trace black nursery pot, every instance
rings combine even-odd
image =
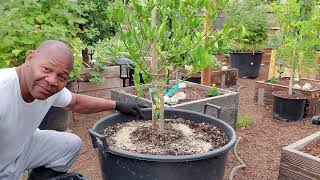
[[[261,64],[263,52],[233,52],[229,54],[231,55],[230,56],[231,65],[234,69],[235,68],[239,69],[239,77],[246,77],[253,78],[258,77]]]
[[[174,118],[181,117],[196,122],[207,122],[215,125],[223,132],[225,132],[228,138],[229,142],[224,146],[209,152],[190,155],[177,156],[165,155],[151,155],[114,149],[108,145],[106,138],[99,133],[108,126],[115,124],[134,120],[136,118],[117,113],[106,117],[98,121],[89,132],[92,139],[93,147],[97,149],[103,178],[105,180],[176,180],[180,179],[189,180],[219,180],[223,179],[228,152],[234,145],[236,140],[236,134],[232,127],[220,120],[210,116],[191,111],[176,109],[165,109],[165,118]],[[151,119],[151,108],[142,110],[146,119]]]
[[[272,93],[273,97],[273,118],[275,119],[287,121],[292,120],[296,121],[298,120],[302,120],[304,115],[304,111],[306,102],[306,99],[292,99],[284,97],[282,97],[278,95],[274,92]]]
[[[196,83],[201,84],[201,77],[190,77],[186,79],[186,81]],[[183,76],[182,79],[184,78]]]

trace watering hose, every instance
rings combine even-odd
[[[229,176],[229,180],[233,180],[234,175],[237,170],[243,168],[247,167],[246,166],[242,160],[240,158],[237,153],[237,147],[239,140],[240,142],[241,137],[239,137],[236,142],[234,149],[234,153],[238,161],[239,163],[240,161],[240,165],[237,166],[233,168]]]

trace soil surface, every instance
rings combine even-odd
[[[293,94],[291,95],[289,95],[288,91],[277,91],[273,93],[276,95],[284,98],[291,99],[306,99],[307,97],[306,95],[299,93],[293,92]]]
[[[311,90],[320,90],[320,82],[318,81],[309,80],[305,79],[302,79],[298,82],[293,82],[293,86],[295,84],[299,84],[302,88],[305,84],[306,83],[312,84],[310,85],[312,86]],[[289,78],[279,78],[281,79],[277,79],[277,83],[275,83],[281,85],[285,86],[289,86]]]
[[[258,78],[252,79],[248,79],[238,78],[238,84],[240,85],[239,108],[239,115],[249,115],[254,119],[254,123],[247,128],[243,129],[238,127],[236,128],[237,136],[241,138],[237,148],[237,152],[240,158],[243,160],[247,167],[236,171],[233,180],[274,180],[278,179],[280,159],[281,155],[281,149],[286,146],[312,134],[320,130],[320,126],[312,124],[310,119],[305,119],[301,121],[286,122],[272,119],[272,112],[271,107],[265,107],[259,106],[254,103],[254,95],[255,81],[260,80],[266,80],[268,75],[268,66],[262,66],[260,70],[260,74]],[[96,121],[112,112],[106,112],[87,115],[74,114],[74,119],[71,124],[70,129],[82,139],[83,143],[81,151],[70,171],[80,173],[86,176],[91,180],[102,180],[98,157],[93,149],[90,137],[88,131]],[[237,160],[232,149],[229,153],[225,174],[225,180],[229,178],[230,173],[233,168],[240,164]]]
[[[315,140],[317,141],[314,141],[309,144],[301,149],[300,151],[304,152],[309,154],[320,158],[320,140]]]
[[[121,124],[116,124],[105,129],[102,134],[105,135],[112,148],[138,152],[143,154],[164,155],[188,155],[207,152],[211,151],[225,145],[228,141],[226,134],[213,125],[206,123],[193,123],[187,120],[180,118],[174,120],[170,119],[165,120],[165,128],[163,134],[153,131],[151,125],[151,121],[133,121]]]
[[[205,90],[205,89],[193,86],[191,86],[187,84],[186,88],[182,88],[178,90],[173,94],[175,94],[179,92],[184,92],[186,95],[186,99],[182,100],[179,100],[178,104],[184,103],[187,102],[201,99],[205,98],[209,98],[208,93],[209,89]],[[144,94],[144,98],[149,99],[151,99],[150,96],[149,92],[147,88],[144,88],[143,90]],[[137,96],[137,91],[136,93],[135,89],[132,89],[127,92],[133,94]],[[173,86],[173,85],[170,85],[169,89],[174,87]]]

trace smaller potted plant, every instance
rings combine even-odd
[[[232,51],[230,55],[231,66],[239,69],[239,77],[257,77],[259,74],[263,51],[262,51],[264,43],[268,38],[268,20],[266,5],[259,0],[230,0],[226,9],[226,22],[233,30],[233,35],[231,39]]]
[[[279,47],[276,48],[276,54],[280,55],[286,65],[289,69],[290,78],[289,85],[289,91],[279,91],[273,92],[273,117],[282,120],[301,120],[304,115],[304,111],[306,100],[306,96],[293,91],[294,87],[294,80],[299,82],[301,74],[301,70],[306,69],[311,69],[316,59],[316,49],[320,44],[318,37],[317,31],[314,26],[312,18],[306,19],[301,17],[301,8],[299,3],[294,0],[288,0],[285,2],[274,3],[273,5],[276,17],[281,27],[281,31],[283,39]],[[312,10],[312,16],[316,15],[320,13],[318,8],[317,9]]]

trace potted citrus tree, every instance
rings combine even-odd
[[[209,19],[214,19],[218,8],[223,2],[218,0],[215,5],[210,1],[203,0],[177,1],[166,0],[162,1],[119,1],[115,0],[109,12],[115,20],[116,25],[120,30],[119,38],[125,45],[129,53],[129,57],[135,64],[134,80],[137,93],[147,91],[151,98],[152,104],[151,108],[143,110],[145,118],[134,122],[138,117],[130,117],[120,114],[114,114],[98,121],[90,131],[94,148],[98,148],[103,179],[178,179],[182,177],[186,179],[222,179],[228,151],[235,142],[235,132],[230,126],[223,122],[210,116],[188,110],[164,109],[164,95],[183,85],[174,83],[174,88],[168,91],[168,70],[172,64],[176,66],[170,71],[179,71],[179,66],[192,65],[192,73],[208,66],[212,58],[208,51],[207,41],[211,27],[203,27]],[[210,138],[209,142],[218,142],[218,146],[203,151],[192,149],[206,146],[197,143],[204,141],[199,139],[183,145],[179,144],[185,139],[195,139],[187,136],[194,134],[199,137],[205,137],[214,129],[219,131],[215,138]],[[209,133],[200,135],[196,127],[207,126],[207,130],[200,130]],[[139,85],[141,73],[147,88]],[[221,144],[217,137],[224,139],[220,134],[225,134],[226,140]],[[123,137],[124,142],[116,137]],[[151,56],[151,62],[146,59]],[[178,127],[184,127],[187,132]],[[119,134],[126,131],[124,136]],[[127,128],[132,129],[126,132]]]
[[[294,81],[300,81],[301,69],[316,69],[316,59],[317,49],[320,45],[317,27],[313,25],[314,17],[319,15],[319,8],[316,8],[311,12],[313,17],[306,19],[301,17],[301,5],[295,0],[288,0],[283,2],[274,3],[273,6],[275,10],[275,14],[278,22],[279,22],[283,39],[279,47],[276,48],[276,54],[278,54],[278,58],[282,58],[285,64],[289,69],[290,79],[288,92],[282,91],[273,92],[274,101],[273,99],[273,117],[277,119],[286,120],[301,120],[303,117],[306,100],[306,96],[293,91],[294,87]]]
[[[268,37],[268,30],[267,25],[268,25],[266,4],[259,0],[230,0],[226,9],[226,24],[229,24],[232,29],[233,27],[232,46],[232,51],[230,54],[231,66],[239,69],[239,77],[257,77],[259,74],[260,66],[262,58],[263,51],[262,51],[264,43],[265,43]]]

